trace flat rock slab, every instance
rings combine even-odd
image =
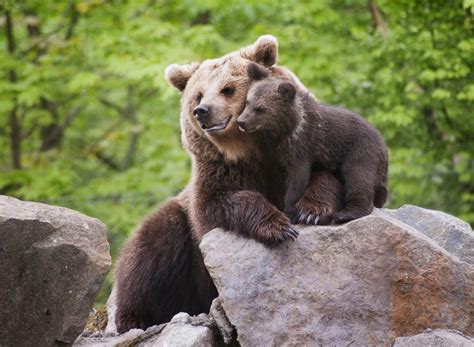
[[[45,346],[61,344],[71,344],[82,331],[93,304],[111,264],[105,225],[98,220],[65,208],[30,202],[24,202],[10,197],[0,196],[0,296],[2,300],[0,307],[0,346]]]
[[[338,346],[391,346],[396,337],[415,335],[429,328],[445,328],[458,330],[468,335],[474,335],[474,267],[452,254],[421,232],[377,210],[374,214],[341,226],[315,227],[299,227],[300,235],[295,242],[287,242],[275,247],[270,247],[233,233],[216,229],[206,234],[200,246],[208,269],[216,285],[227,317],[237,331],[238,339],[242,346],[288,346],[311,345]]]

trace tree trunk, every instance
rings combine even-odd
[[[375,30],[379,31],[382,37],[386,38],[388,34],[388,27],[384,20],[383,19],[382,14],[379,7],[377,5],[374,0],[369,0],[368,2],[368,6],[372,16],[372,20],[373,24]]]

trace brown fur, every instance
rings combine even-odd
[[[290,209],[289,213],[292,217],[293,223],[308,224],[315,224],[326,225],[332,222],[334,214],[342,209],[343,188],[341,183],[333,173],[326,171],[313,171],[311,175],[310,182],[302,197],[296,203],[294,209]]]
[[[118,331],[122,333],[133,328],[145,329],[150,326],[169,321],[176,313],[183,311],[194,315],[202,312],[206,312],[217,292],[206,270],[201,256],[195,248],[187,215],[183,206],[185,193],[182,196],[170,199],[144,221],[140,227],[126,244],[123,249],[117,267],[115,278],[118,289],[117,296],[117,308],[116,322]]]
[[[344,189],[343,209],[334,215],[335,222],[346,222],[369,214],[374,206],[381,207],[387,198],[386,184],[388,157],[384,142],[377,130],[361,117],[345,109],[319,104],[304,91],[299,91],[289,80],[272,77],[267,69],[253,63],[248,66],[249,77],[255,81],[248,93],[246,107],[237,120],[241,130],[251,135],[261,134],[260,139],[269,142],[267,146],[281,155],[280,162],[287,176],[287,191],[285,205],[285,211],[293,211],[296,202],[300,199],[309,183],[312,170],[333,172],[342,182]],[[310,221],[312,217],[299,215],[300,221],[306,220]]]
[[[192,178],[188,186],[181,195],[168,201],[145,221],[127,243],[123,250],[117,266],[116,283],[118,292],[116,324],[119,332],[124,332],[132,328],[143,328],[168,321],[174,314],[183,311],[193,314],[208,312],[212,298],[216,296],[216,290],[205,268],[197,246],[203,235],[212,229],[218,227],[243,234],[268,244],[272,244],[296,237],[297,233],[292,229],[289,219],[276,207],[283,208],[284,200],[284,183],[278,174],[282,170],[277,160],[258,151],[257,138],[243,135],[234,122],[245,107],[246,94],[250,85],[246,67],[251,60],[270,65],[276,62],[277,47],[275,37],[263,36],[253,45],[220,58],[184,66],[172,65],[166,71],[166,79],[183,93],[181,113],[182,143],[192,158]],[[271,66],[271,73],[285,78],[304,88],[292,73],[280,67]],[[209,109],[205,119],[198,121],[193,113],[195,108],[203,105]],[[233,87],[235,92],[230,96],[222,92],[227,87]],[[226,125],[218,131],[208,131],[217,125]]]

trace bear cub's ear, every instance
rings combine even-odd
[[[192,75],[199,67],[201,63],[192,63],[184,65],[173,64],[168,66],[165,70],[165,79],[173,86],[182,92],[185,88],[189,79]]]
[[[270,66],[274,65],[277,61],[278,57],[278,41],[274,36],[270,35],[264,35],[259,37],[255,43],[240,50],[240,55],[244,58],[266,66]]]
[[[261,65],[251,62],[247,67],[247,69],[248,75],[250,79],[256,81],[261,80],[269,76],[269,71]]]
[[[287,82],[283,82],[279,84],[277,89],[279,94],[286,100],[288,101],[292,101],[295,97],[296,93],[296,89],[294,85],[291,83]]]

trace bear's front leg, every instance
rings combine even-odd
[[[291,226],[289,218],[282,212],[275,207],[261,194],[255,191],[241,190],[243,191],[225,192],[210,194],[206,194],[206,197],[201,196],[198,203],[194,204],[195,216],[199,226],[198,228],[201,236],[211,230],[218,227],[241,233],[266,244],[275,244],[290,239],[294,241],[299,233]]]
[[[260,193],[251,191],[240,191],[230,194],[229,202],[232,207],[232,212],[227,216],[230,223],[235,226],[231,229],[245,233],[250,237],[267,244],[274,244],[289,239],[296,240],[298,233],[291,225],[289,218],[282,212],[275,207]]]
[[[292,222],[296,224],[316,224],[325,225],[330,224],[333,219],[334,214],[341,209],[343,194],[343,187],[335,175],[327,171],[313,173],[310,182],[303,195],[295,205],[295,209],[291,216]]]

